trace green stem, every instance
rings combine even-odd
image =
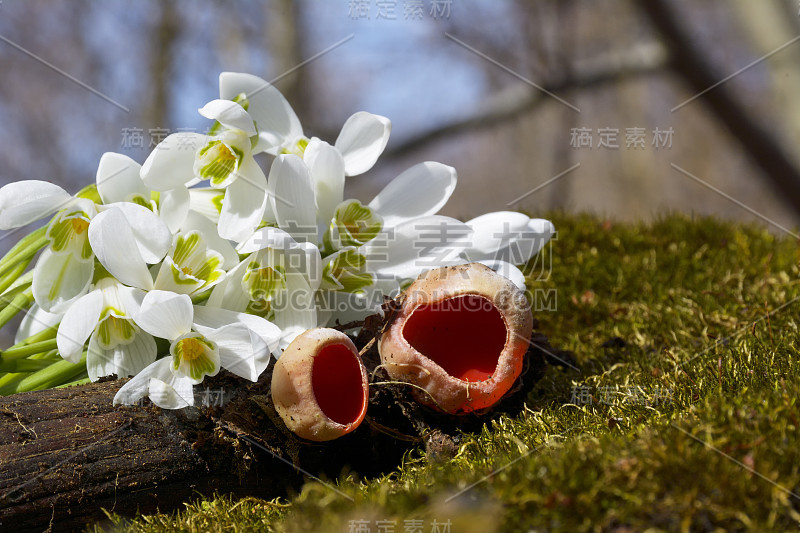
[[[86,351],[77,365],[65,360],[60,360],[43,369],[30,374],[19,381],[0,388],[0,395],[6,395],[37,390],[53,388],[85,377],[86,373]]]
[[[91,383],[91,382],[90,378],[86,377],[85,378],[79,379],[75,381],[54,387],[55,388],[63,388],[80,385]]]
[[[0,362],[11,361],[13,360],[26,358],[32,355],[58,349],[56,338],[43,341],[29,344],[16,345],[4,351],[0,351]]]
[[[23,275],[17,278],[0,296],[1,296],[0,300],[5,300],[10,299],[21,291],[29,288],[32,284],[34,271],[30,270]]]
[[[13,373],[18,373],[35,372],[43,369],[55,363],[51,361],[45,360],[21,359],[18,360],[14,360],[0,361],[0,372]]]
[[[49,241],[46,236],[47,226],[45,226],[36,230],[19,241],[16,245],[12,247],[0,261],[0,276],[6,273],[14,264],[27,257],[31,257],[42,248],[47,245]]]
[[[22,346],[26,346],[43,341],[52,339],[56,338],[58,326],[53,326],[37,333],[23,340],[7,349],[8,350]]]
[[[31,258],[18,262],[4,277],[0,278],[0,295],[13,284],[24,272],[31,262]]]
[[[0,327],[3,327],[7,323],[20,311],[24,311],[33,301],[32,291],[30,288],[18,294],[6,304],[0,313]]]

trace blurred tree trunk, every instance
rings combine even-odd
[[[799,29],[798,2],[793,2],[794,11],[791,18],[786,18],[786,5],[775,2],[754,2],[750,0],[733,0],[733,4],[739,15],[740,23],[747,33],[758,54],[766,54],[784,45],[796,36]],[[779,127],[783,129],[780,133],[785,134],[789,142],[788,146],[800,146],[800,100],[797,96],[797,88],[800,84],[800,43],[796,42],[762,63],[769,71],[772,85],[771,89],[775,97],[775,106],[782,120]],[[796,164],[800,158],[795,158]]]
[[[300,3],[289,0],[272,0],[265,5],[266,31],[264,32],[265,44],[270,53],[273,68],[269,78],[275,80],[275,84],[287,98],[302,121],[307,114],[306,104],[311,93],[308,87],[307,77],[305,73],[306,66],[294,69],[304,60],[305,40],[301,38],[300,27],[302,23],[302,8]]]
[[[150,105],[145,116],[145,123],[152,128],[166,128],[169,124],[169,111],[171,107],[171,86],[170,82],[173,72],[174,47],[179,38],[180,30],[179,18],[175,11],[175,6],[173,2],[167,1],[159,4],[160,8],[154,34],[155,38],[150,53],[150,64],[153,95],[150,100]]]
[[[638,5],[662,38],[670,52],[672,68],[687,84],[698,100],[689,105],[704,104],[738,142],[743,152],[755,163],[788,206],[800,213],[800,172],[787,154],[776,141],[770,131],[764,129],[746,110],[743,104],[734,97],[724,83],[719,83],[724,78],[693,43],[685,24],[671,3],[665,0],[638,0]]]

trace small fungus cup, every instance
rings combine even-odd
[[[481,264],[473,263],[430,270],[422,275],[407,288],[401,309],[380,340],[379,347],[382,363],[392,378],[416,385],[413,393],[418,402],[451,414],[462,414],[492,406],[509,391],[521,373],[532,330],[532,313],[524,293],[508,279]]]
[[[271,384],[272,399],[278,413],[288,428],[301,438],[316,441],[329,441],[342,436],[356,429],[365,417],[369,394],[367,372],[355,346],[348,336],[336,330],[327,328],[316,328],[304,332],[292,341],[275,364]]]

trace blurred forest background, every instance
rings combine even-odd
[[[92,181],[102,152],[122,152],[142,163],[157,141],[177,129],[202,130],[210,125],[195,110],[217,95],[217,75],[224,70],[249,72],[274,82],[296,109],[307,134],[333,142],[347,116],[361,109],[390,117],[394,129],[384,157],[370,173],[348,180],[349,195],[368,200],[402,169],[422,160],[437,160],[457,167],[460,182],[444,213],[465,219],[490,210],[516,209],[538,214],[553,209],[594,212],[614,220],[649,219],[669,211],[712,214],[731,219],[760,220],[776,231],[797,226],[800,209],[800,41],[798,0],[555,0],[177,1],[2,0],[0,7],[0,123],[0,184],[25,179],[49,179],[74,192]]]

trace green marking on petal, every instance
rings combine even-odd
[[[240,93],[232,99],[233,102],[238,103],[241,107],[247,111],[249,107],[249,101],[246,94],[244,92]]]
[[[110,350],[120,345],[132,343],[138,330],[138,328],[131,319],[123,316],[119,313],[110,309],[103,313],[106,317],[100,321],[96,329],[98,342],[99,346],[106,350]]]
[[[224,198],[224,193],[213,197],[211,201],[214,206],[219,214],[220,214],[222,210],[222,206]]]
[[[173,259],[177,264],[182,265],[188,261],[198,250],[198,249],[201,244],[201,237],[198,231],[192,231],[178,236],[176,242],[175,249],[172,255]]]
[[[253,261],[249,264],[242,281],[242,286],[249,295],[251,301],[264,300],[268,302],[273,300],[280,292],[286,289],[286,281],[285,272],[283,268],[279,266],[261,266],[257,261]]]
[[[61,268],[57,277],[53,283],[48,294],[48,298],[51,302],[56,300],[56,299],[61,292],[62,287],[67,268],[69,267],[70,261],[66,260],[61,263]]]
[[[339,253],[323,267],[323,283],[329,288],[346,292],[354,293],[373,284],[375,280],[374,276],[370,273],[365,271],[366,259],[364,255],[360,254],[354,249],[349,249]]]
[[[336,209],[332,223],[338,232],[340,246],[360,246],[375,238],[383,228],[383,222],[381,217],[369,207],[362,204],[357,200],[349,200],[340,204]]]
[[[93,254],[88,238],[88,230],[90,219],[88,215],[82,211],[75,211],[70,213],[64,212],[58,215],[51,221],[46,234],[51,242],[51,247],[53,251],[59,253],[64,252],[69,253],[84,260],[92,259]]]
[[[176,239],[171,256],[167,258],[159,271],[156,281],[156,287],[181,293],[191,294],[207,287],[221,280],[225,274],[222,265],[224,261],[222,255],[209,248],[200,232],[195,230],[179,234]],[[165,269],[169,270],[172,283],[167,283]]]
[[[184,285],[193,286],[197,284],[198,280],[193,276],[177,266],[175,263],[171,263],[167,266],[169,266],[170,272],[172,276],[173,282],[177,285]]]
[[[203,179],[209,179],[213,187],[219,187],[228,184],[229,179],[238,169],[244,156],[243,151],[219,140],[214,140],[210,142],[198,152],[195,171],[198,176]]]
[[[141,195],[137,194],[133,194],[128,200],[130,202],[139,205],[143,206],[149,210],[153,211],[153,205],[149,199]]]
[[[302,137],[296,141],[292,144],[281,149],[281,154],[293,154],[298,156],[302,158],[307,147],[310,141],[308,138]]]
[[[246,308],[246,313],[258,316],[270,321],[274,321],[275,314],[270,301],[263,299],[251,300]]]
[[[173,370],[178,371],[196,381],[201,381],[205,375],[215,375],[219,369],[219,357],[217,345],[199,334],[191,333],[173,342],[170,348],[170,352],[173,358]]]

